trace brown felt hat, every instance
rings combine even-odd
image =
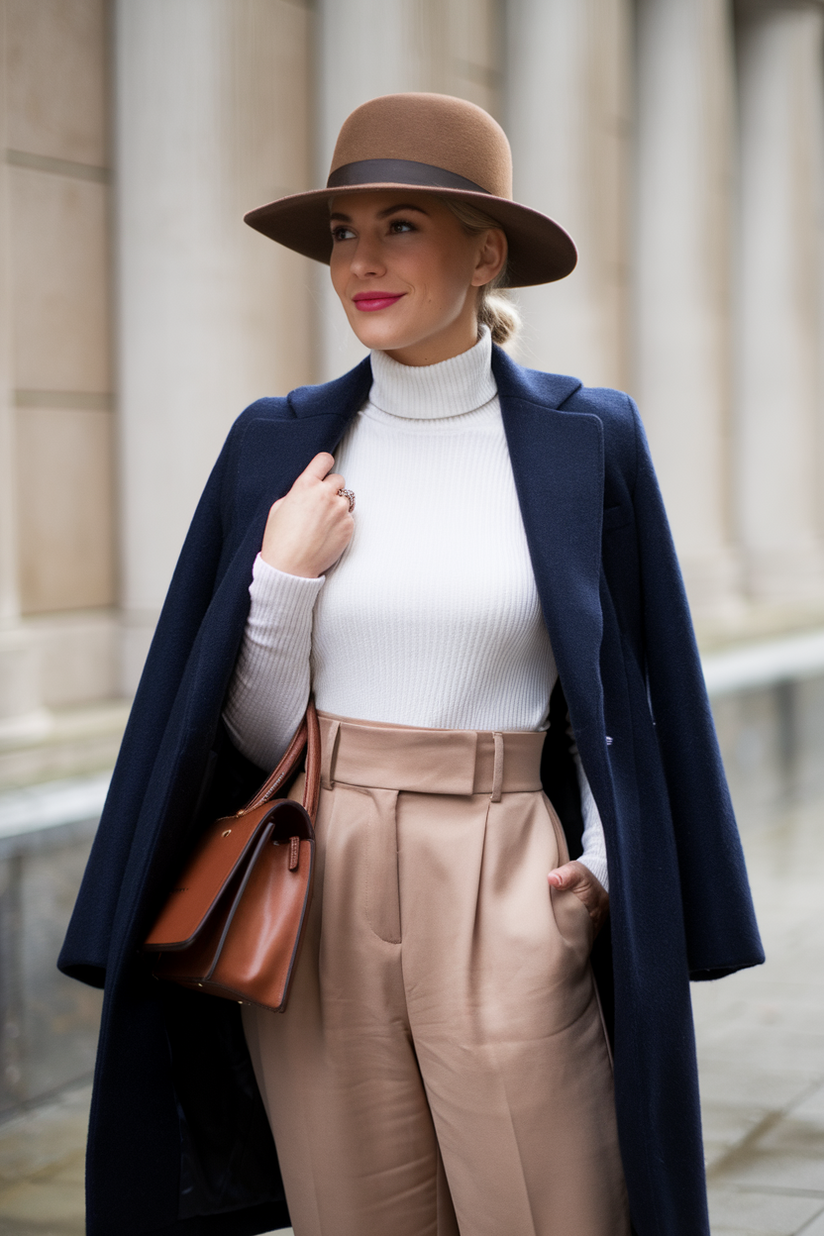
[[[273,240],[318,261],[329,263],[332,245],[329,223],[330,198],[370,190],[414,188],[465,201],[480,209],[502,227],[508,239],[507,285],[515,287],[539,284],[562,279],[574,269],[578,256],[570,236],[548,216],[512,201],[512,161],[508,138],[494,119],[480,107],[456,97],[427,93],[404,93],[375,98],[358,107],[343,123],[334,152],[327,188],[285,196],[245,214],[245,222]]]

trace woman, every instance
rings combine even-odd
[[[64,971],[107,986],[89,1154],[89,1231],[258,1233],[287,1221],[271,1126],[297,1236],[401,1233],[623,1236],[631,1223],[639,1236],[708,1233],[687,978],[714,977],[763,959],[676,561],[637,413],[627,396],[520,369],[492,344],[512,326],[488,289],[558,279],[575,265],[572,243],[552,221],[511,201],[509,151],[503,131],[477,107],[440,95],[396,95],[364,105],[343,125],[327,189],[276,201],[246,218],[272,238],[331,264],[332,278],[353,328],[373,356],[339,381],[254,405],[235,424],[198,510],[162,615],[61,962]],[[284,748],[305,707],[311,679],[322,716],[324,779],[318,819],[318,867],[311,919],[285,1015],[236,1006],[152,983],[135,950],[203,820],[239,804]],[[561,809],[570,796],[562,741],[568,714],[576,749],[578,799],[563,819],[573,842],[575,815],[584,827],[576,861],[542,785]],[[612,939],[600,934],[599,984],[609,1013],[614,970],[615,1082],[588,953],[609,912]]]

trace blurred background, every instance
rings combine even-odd
[[[824,5],[811,0],[75,0],[0,0],[0,762],[0,1116],[22,1146],[25,1112],[56,1111],[76,1149],[82,1143],[85,1085],[92,1069],[100,994],[58,977],[53,966],[155,621],[197,497],[233,418],[253,399],[338,375],[362,355],[320,269],[244,227],[243,211],[282,194],[324,184],[339,123],[368,97],[400,90],[440,91],[473,100],[502,121],[514,149],[516,198],[556,217],[577,239],[580,266],[562,283],[517,294],[526,325],[514,353],[525,364],[628,390],[639,402],[663,487],[697,625],[711,696],[764,920],[786,962],[779,994],[747,978],[696,1004],[707,1077],[725,1078],[707,1098],[708,1153],[738,1200],[717,1231],[799,1232],[824,1209],[824,1173],[772,1184],[736,1228],[748,1185],[727,1178],[741,1154],[824,1082],[824,997],[809,1005],[823,940],[817,922],[824,764]],[[68,1192],[44,1219],[18,1178],[45,1171],[42,1134],[32,1161],[0,1156],[0,1232],[80,1231],[76,1167],[65,1167]],[[802,1198],[792,1215],[766,1227],[767,1195]],[[814,1146],[824,1161],[824,1103]],[[750,1065],[741,1064],[741,1035],[751,1046]]]

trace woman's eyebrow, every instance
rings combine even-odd
[[[427,214],[424,208],[413,204],[402,204],[392,206],[383,210],[378,213],[378,218],[383,218],[397,211],[416,211],[420,213]]]
[[[379,212],[377,218],[384,218],[396,212],[403,211],[416,211],[425,215],[429,213],[423,208],[417,205],[400,203],[387,208]],[[351,216],[339,211],[331,212],[329,217],[330,222],[337,221],[346,223],[351,222]]]

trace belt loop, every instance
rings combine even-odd
[[[503,735],[499,732],[493,732],[494,750],[494,760],[491,802],[501,802],[504,768],[504,742]]]
[[[322,746],[321,775],[321,785],[327,789],[332,789],[334,782],[334,767],[340,733],[340,720],[333,720],[326,739]]]

